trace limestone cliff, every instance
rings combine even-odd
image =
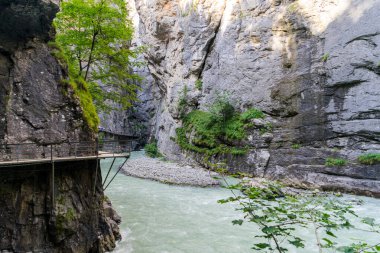
[[[28,1],[22,0],[0,0],[0,145],[12,143],[36,143],[40,145],[55,143],[64,145],[69,142],[93,140],[94,136],[83,119],[79,102],[71,90],[60,82],[66,75],[65,71],[53,56],[47,43],[52,37],[51,23],[58,10],[58,1],[53,0],[49,1],[37,0]],[[0,251],[5,250],[12,252],[99,252],[112,249],[118,236],[116,223],[106,216],[103,205],[104,195],[102,190],[100,174],[96,172],[96,160],[72,163],[57,163],[55,179],[56,205],[52,206],[51,193],[52,189],[51,172],[51,165],[20,166],[12,168],[0,168]],[[95,181],[98,186],[94,195],[93,190]]]
[[[227,91],[236,109],[242,110],[253,107],[261,109],[267,116],[267,120],[273,124],[273,131],[264,135],[252,133],[247,140],[251,151],[245,157],[228,157],[232,168],[304,187],[317,186],[326,189],[350,190],[361,193],[380,196],[380,166],[365,167],[356,163],[357,156],[363,153],[380,151],[380,68],[380,28],[376,19],[380,14],[380,2],[375,0],[349,0],[345,1],[303,0],[155,0],[149,1],[135,0],[131,7],[137,11],[139,17],[137,21],[139,40],[149,48],[145,55],[152,80],[147,81],[160,92],[160,102],[155,104],[155,115],[151,117],[152,135],[157,138],[160,150],[171,159],[184,159],[184,154],[175,142],[175,129],[181,126],[178,109],[178,101],[185,86],[189,88],[188,100],[192,108],[205,109],[221,91]],[[329,168],[323,165],[327,157],[341,157],[350,161],[350,165],[340,168]],[[195,85],[198,79],[202,82],[202,89],[198,90]],[[291,148],[296,143],[298,148]]]

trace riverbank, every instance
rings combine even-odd
[[[122,171],[125,175],[141,178],[153,180],[169,184],[184,185],[204,187],[216,186],[219,185],[219,181],[213,178],[219,174],[211,172],[200,167],[192,166],[169,161],[164,161],[157,158],[151,158],[146,156],[143,151],[139,151],[125,164]]]

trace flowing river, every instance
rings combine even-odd
[[[119,253],[244,253],[254,252],[251,248],[255,242],[255,232],[258,228],[251,224],[245,223],[241,226],[233,226],[231,220],[242,218],[241,214],[235,210],[234,204],[218,204],[217,200],[231,197],[231,192],[223,188],[203,188],[169,185],[149,180],[129,177],[119,173],[106,191],[106,195],[111,199],[113,206],[122,218],[120,228],[123,239],[118,245],[114,252]],[[355,210],[360,215],[376,218],[380,223],[380,199],[359,197],[365,201],[363,205],[358,206]],[[338,237],[347,245],[355,238],[364,238],[371,243],[380,243],[380,234],[369,236],[362,232],[344,230],[340,232]],[[314,244],[308,243],[304,249],[293,250],[288,252],[314,253],[319,251]],[[304,239],[314,239],[312,231],[305,230],[299,232]],[[103,177],[112,160],[105,160],[101,162]],[[143,153],[135,151],[130,159],[138,159]],[[118,160],[114,166],[113,173],[122,161]]]

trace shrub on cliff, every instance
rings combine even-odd
[[[237,112],[231,104],[226,95],[220,95],[213,104],[209,106],[209,111],[196,110],[192,111],[183,117],[183,127],[175,129],[177,136],[176,141],[182,149],[183,149],[205,154],[208,156],[216,154],[225,154],[242,155],[246,154],[248,149],[241,145],[234,145],[245,138],[247,129],[252,126],[251,119],[258,118],[264,118],[264,113],[257,109],[252,108],[242,113]]]
[[[219,123],[224,127],[228,120],[229,120],[233,117],[235,113],[235,109],[231,103],[230,102],[227,94],[219,94],[212,105],[209,107],[209,111],[211,115],[212,119],[215,123]]]
[[[145,145],[144,148],[145,154],[148,156],[153,158],[162,157],[162,155],[159,151],[157,145],[157,141],[154,141],[150,143]]]

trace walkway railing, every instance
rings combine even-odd
[[[8,144],[0,144],[0,165],[10,165],[20,163],[28,163],[26,162],[34,163],[48,161],[54,161],[75,160],[97,158],[119,157],[124,156],[128,156],[132,150],[132,140],[122,140],[114,141],[104,140],[99,142],[93,141],[59,143],[45,144],[30,143]]]

